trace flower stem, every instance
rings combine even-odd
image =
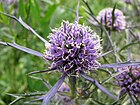
[[[71,92],[71,95],[72,99],[75,98],[76,94],[76,77],[72,75],[73,76],[70,76],[69,80]],[[75,74],[75,73],[74,72],[74,74]]]

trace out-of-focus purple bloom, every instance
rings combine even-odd
[[[70,92],[70,88],[67,84],[63,82],[63,83],[58,90],[60,92]]]
[[[121,30],[125,29],[126,25],[125,17],[121,11],[117,9],[114,10],[114,12],[113,12],[113,8],[106,8],[100,11],[98,17],[97,15],[97,20],[103,24],[104,26],[105,24],[106,29],[109,30],[121,31]]]
[[[131,39],[134,40],[140,41],[140,33],[139,32],[135,32],[135,35],[131,36]]]
[[[61,94],[57,94],[55,97],[55,98],[59,104],[70,105],[75,105],[75,100],[74,100],[70,97],[65,95],[63,92],[70,92],[70,88],[67,84],[63,82],[63,84],[61,86],[58,90],[60,93]],[[62,95],[61,93],[62,91]]]
[[[16,1],[18,0],[3,0],[0,2],[4,1],[6,3],[11,4]]]
[[[64,21],[61,25],[61,27],[53,30],[49,37],[50,39],[50,43],[51,43],[50,47],[46,49],[45,56],[46,59],[52,61],[52,63],[51,68],[55,68],[61,71],[62,72],[76,72],[81,71],[92,70],[99,66],[99,64],[97,61],[100,55],[101,46],[100,43],[100,39],[98,35],[90,29],[90,27],[78,24],[75,24]]]
[[[132,3],[132,0],[124,0],[125,3],[130,4]]]
[[[124,72],[116,76],[116,78],[120,87],[121,87],[121,92],[124,93],[129,92],[129,94],[134,95],[140,98],[140,65],[136,65],[134,66],[122,67],[121,69],[121,67],[117,69],[117,72],[121,72],[124,71]]]

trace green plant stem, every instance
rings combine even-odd
[[[72,75],[72,76],[69,77],[70,88],[71,90],[71,95],[72,99],[75,98],[76,94],[76,77]]]
[[[126,45],[130,44],[130,38],[128,29],[126,29],[126,33],[127,41],[126,43],[128,44]],[[127,60],[128,61],[132,60],[131,59],[131,52],[130,48],[127,48],[128,57]]]

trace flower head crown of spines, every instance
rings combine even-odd
[[[101,46],[100,43],[100,37],[94,32],[90,29],[90,27],[78,24],[70,23],[67,21],[63,21],[60,28],[55,28],[57,29],[52,30],[52,32],[49,36],[51,45],[50,45],[49,49],[47,48],[45,52],[45,57],[46,59],[52,61],[51,68],[55,68],[61,71],[62,72],[73,72],[74,69],[74,72],[82,71],[86,71],[92,69],[92,70],[99,66],[99,64],[97,61],[100,55]]]
[[[107,30],[111,30],[120,31],[126,28],[126,24],[125,17],[123,14],[123,12],[117,9],[113,10],[113,8],[106,8],[100,11],[98,17],[97,15],[97,20],[103,24],[103,26],[104,24]]]

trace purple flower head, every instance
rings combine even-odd
[[[100,40],[99,36],[90,29],[90,27],[78,24],[75,24],[64,21],[61,25],[61,27],[59,28],[54,29],[50,35],[50,37],[49,35],[51,45],[50,46],[47,50],[46,48],[45,57],[46,59],[51,61],[52,63],[51,68],[55,68],[61,71],[62,72],[73,72],[73,69],[75,72],[80,71],[84,71],[92,69],[92,70],[99,66],[99,64],[97,61],[100,55],[101,46],[100,44]]]
[[[124,72],[116,76],[116,78],[118,82],[118,83],[122,90],[120,91],[124,93],[129,92],[129,94],[134,95],[140,98],[140,65],[136,65],[134,66],[122,67],[121,69],[121,67],[117,69],[117,72],[121,72],[124,71]]]
[[[109,30],[121,31],[121,30],[125,29],[126,24],[125,17],[121,11],[117,9],[114,10],[114,12],[113,12],[113,8],[106,8],[100,11],[98,17],[97,15],[97,20],[103,24],[104,26],[105,24],[106,29]]]

